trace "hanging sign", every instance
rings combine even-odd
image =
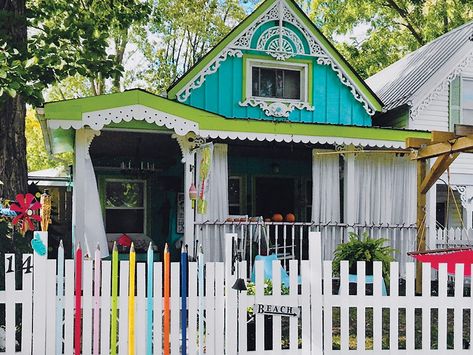
[[[256,314],[272,315],[285,316],[300,317],[300,308],[297,306],[279,305],[259,304],[255,304],[253,308]]]

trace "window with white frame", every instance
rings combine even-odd
[[[146,190],[145,181],[137,180],[117,180],[106,180],[105,185],[105,225],[106,233],[120,234],[124,233],[131,234],[145,234],[145,225],[146,207],[145,192]]]
[[[463,78],[462,82],[461,97],[461,106],[462,110],[461,117],[461,123],[471,125],[473,125],[473,77],[471,78]]]
[[[270,101],[282,101],[286,102],[297,101],[307,102],[307,93],[308,89],[307,84],[308,80],[307,76],[308,68],[308,64],[300,63],[274,63],[273,61],[255,60],[247,60],[247,79],[246,87],[247,97],[263,99]]]

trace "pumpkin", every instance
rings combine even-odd
[[[271,219],[270,218],[266,218],[265,217],[264,222],[271,222]]]
[[[288,213],[285,217],[285,221],[287,222],[294,223],[296,219],[295,215],[292,213]]]
[[[275,222],[281,222],[283,221],[283,217],[282,214],[278,213],[275,213],[272,217],[272,221]]]

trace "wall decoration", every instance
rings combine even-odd
[[[176,215],[177,213],[176,222],[176,233],[183,234],[184,232],[184,206],[185,194],[181,192],[180,191],[177,195],[177,202]]]
[[[245,106],[258,107],[262,109],[267,116],[271,116],[281,118],[288,118],[291,112],[296,108],[300,110],[305,109],[309,111],[313,111],[315,106],[311,106],[309,103],[303,102],[285,102],[277,101],[272,103],[261,99],[249,98],[238,104],[241,106]]]

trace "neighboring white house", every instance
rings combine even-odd
[[[385,105],[385,112],[376,118],[378,125],[402,128],[444,131],[452,131],[456,123],[473,124],[473,20],[445,34],[408,55],[371,77],[366,81]],[[429,224],[432,228],[436,222],[440,226],[472,228],[473,202],[473,154],[462,153],[450,167],[450,185],[462,212],[458,213],[452,196],[447,202],[447,185],[449,178],[446,172],[437,183],[436,189],[432,188],[428,196]]]

